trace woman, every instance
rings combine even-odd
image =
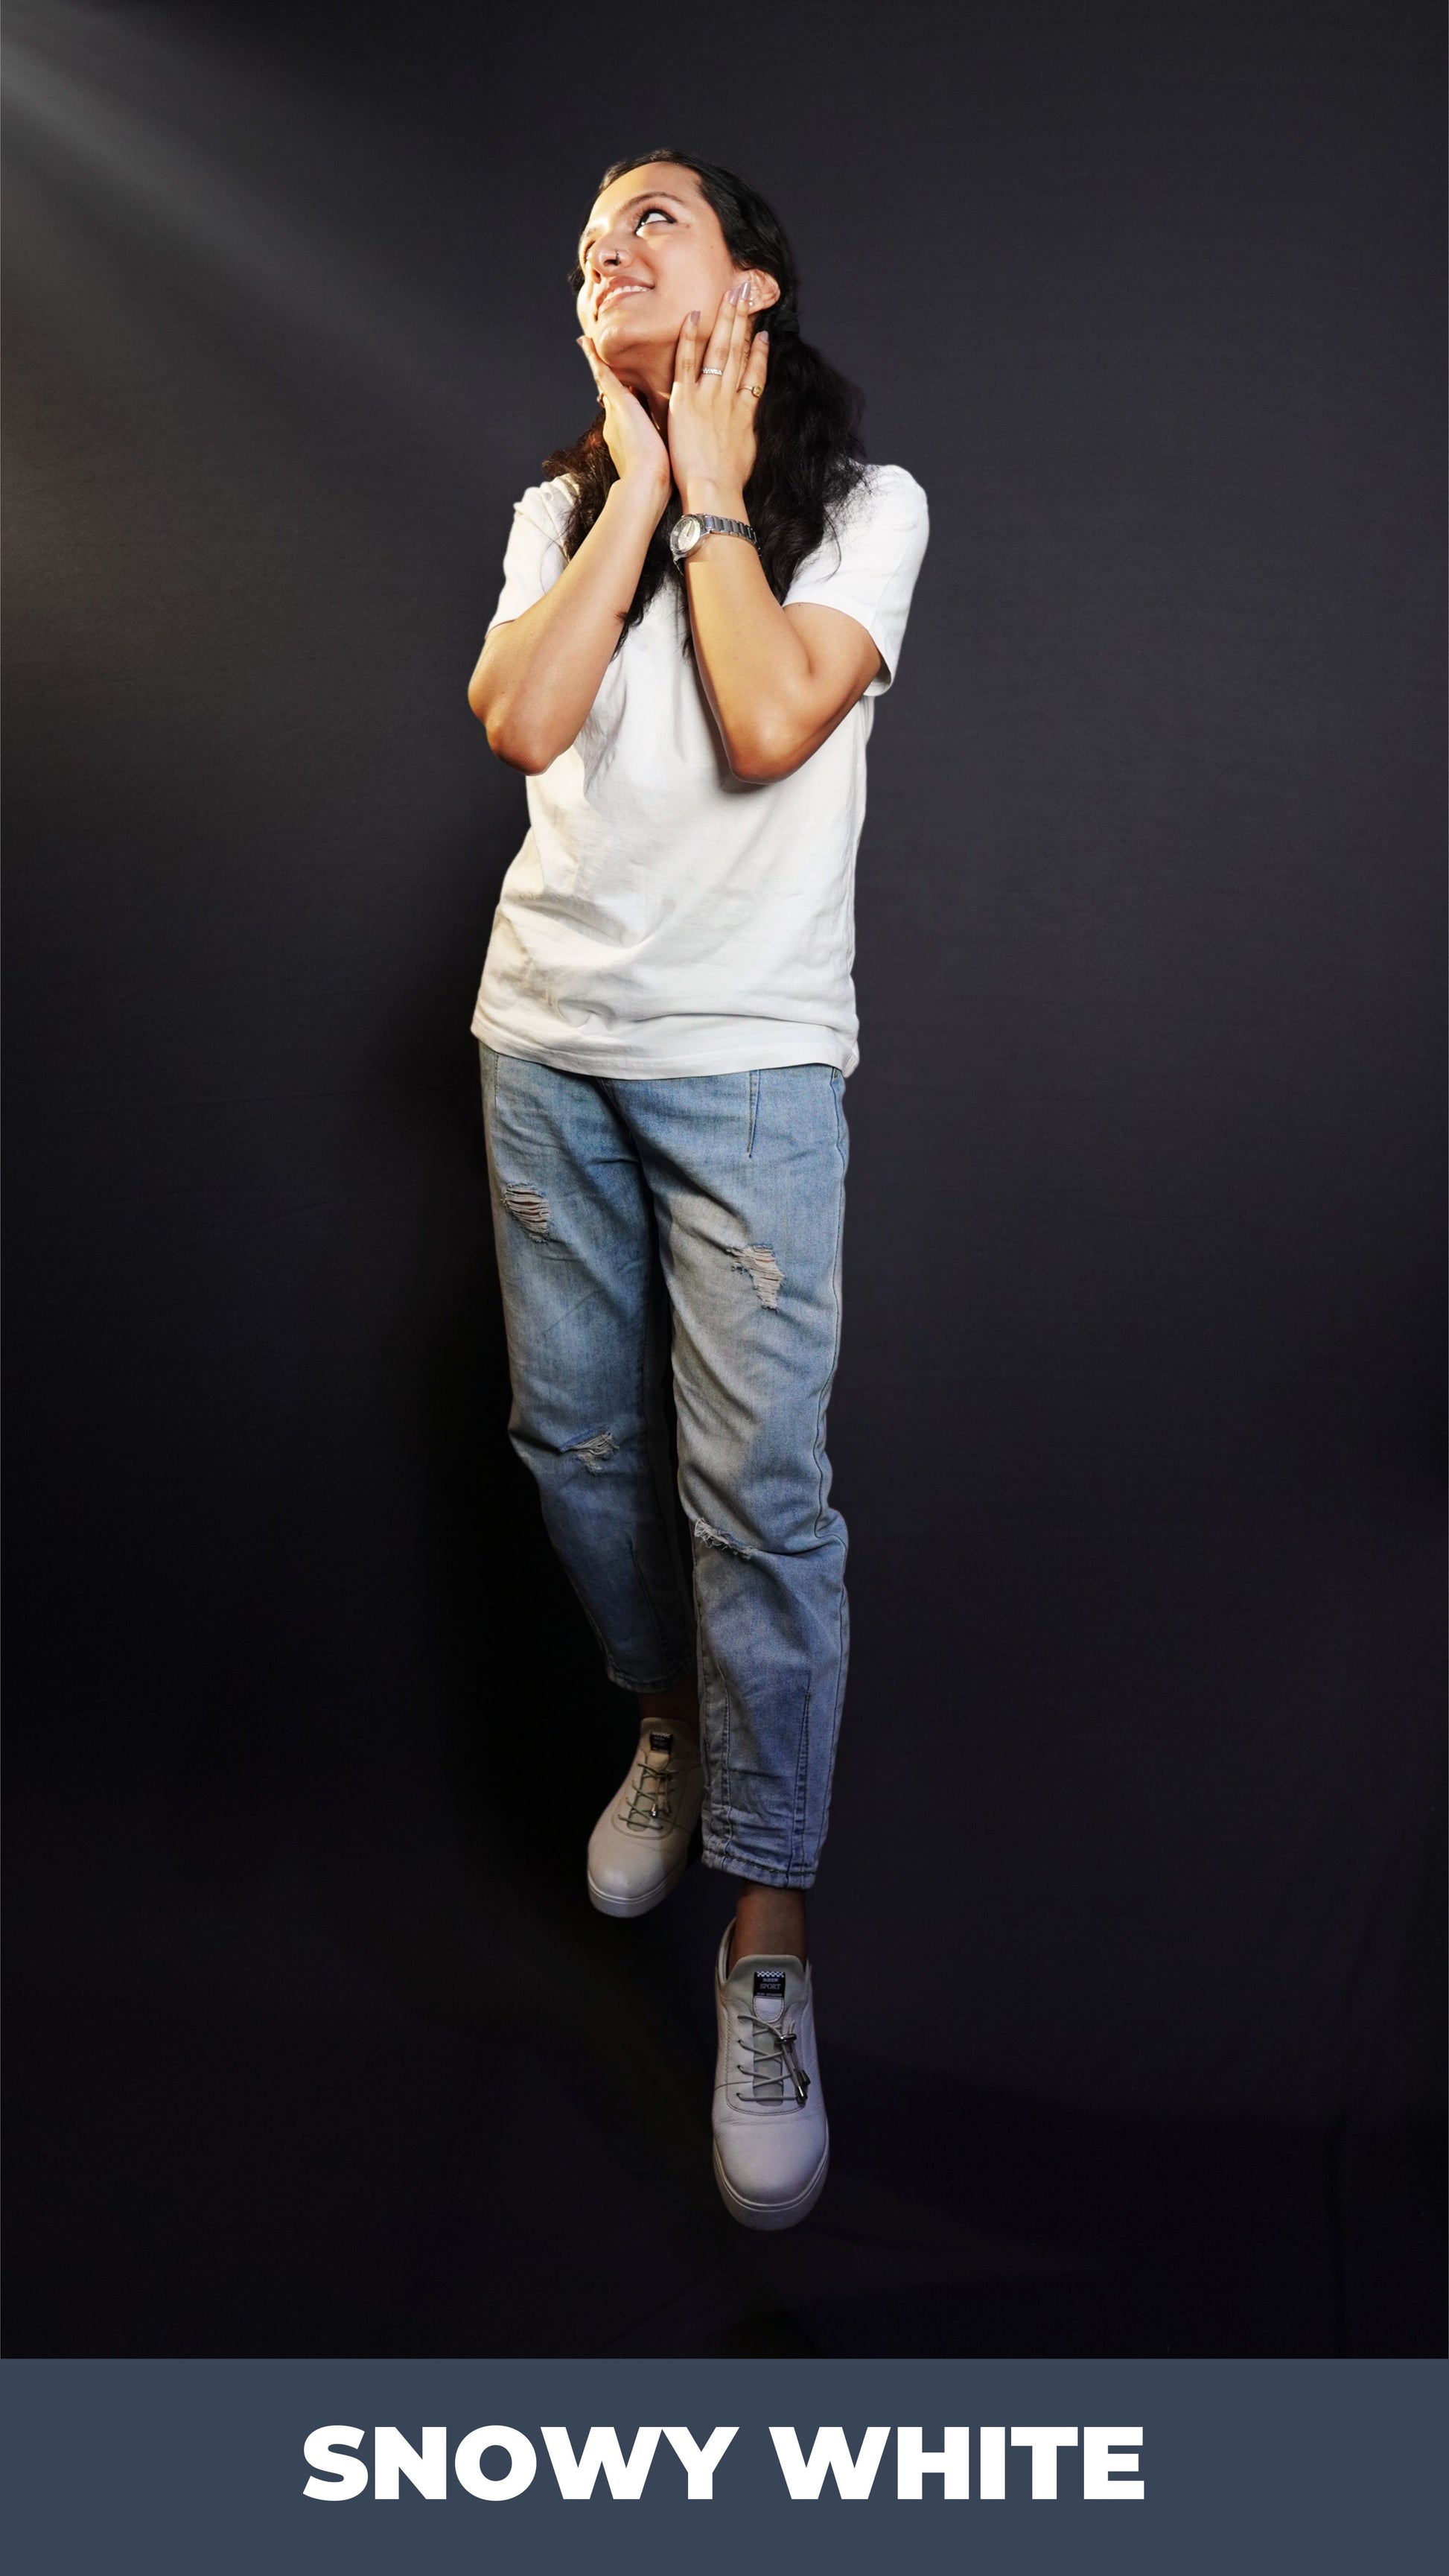
[[[546,1525],[599,1638],[609,1675],[641,1705],[637,1754],[588,1846],[588,1894],[604,1913],[633,1917],[660,1903],[680,1877],[702,1808],[704,1861],[742,1882],[716,1964],[715,2174],[728,2209],[752,2228],[795,2224],[819,2198],[828,2158],[803,1908],[824,1836],[846,1662],[845,1529],[830,1503],[824,1417],[838,1353],[845,1079],[856,1063],[852,895],[872,698],[890,685],[927,529],[924,494],[905,472],[863,465],[850,389],[800,337],[791,251],[765,202],[728,171],[662,150],[608,171],[580,241],[576,305],[601,416],[517,504],[501,597],[468,693],[496,754],[529,776],[530,831],[503,885],[475,1016],[515,1404],[510,1436],[539,1484]]]

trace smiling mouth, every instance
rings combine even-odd
[[[598,299],[596,305],[596,314],[601,314],[616,300],[625,296],[652,290],[640,282],[630,282],[626,283],[621,281],[610,285]]]

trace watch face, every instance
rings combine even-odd
[[[691,513],[681,517],[675,530],[673,543],[676,554],[685,554],[691,551],[699,542],[703,532],[699,518]]]

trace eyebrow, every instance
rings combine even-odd
[[[625,215],[640,206],[660,200],[687,208],[689,202],[666,190],[656,189],[643,192],[633,197],[615,212]],[[578,252],[581,257],[597,227],[586,227],[578,242]]]

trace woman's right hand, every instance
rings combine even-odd
[[[668,447],[654,425],[647,407],[607,365],[586,334],[579,341],[589,364],[602,407],[604,439],[620,481],[657,500],[656,516],[661,515],[668,502],[672,479]]]

